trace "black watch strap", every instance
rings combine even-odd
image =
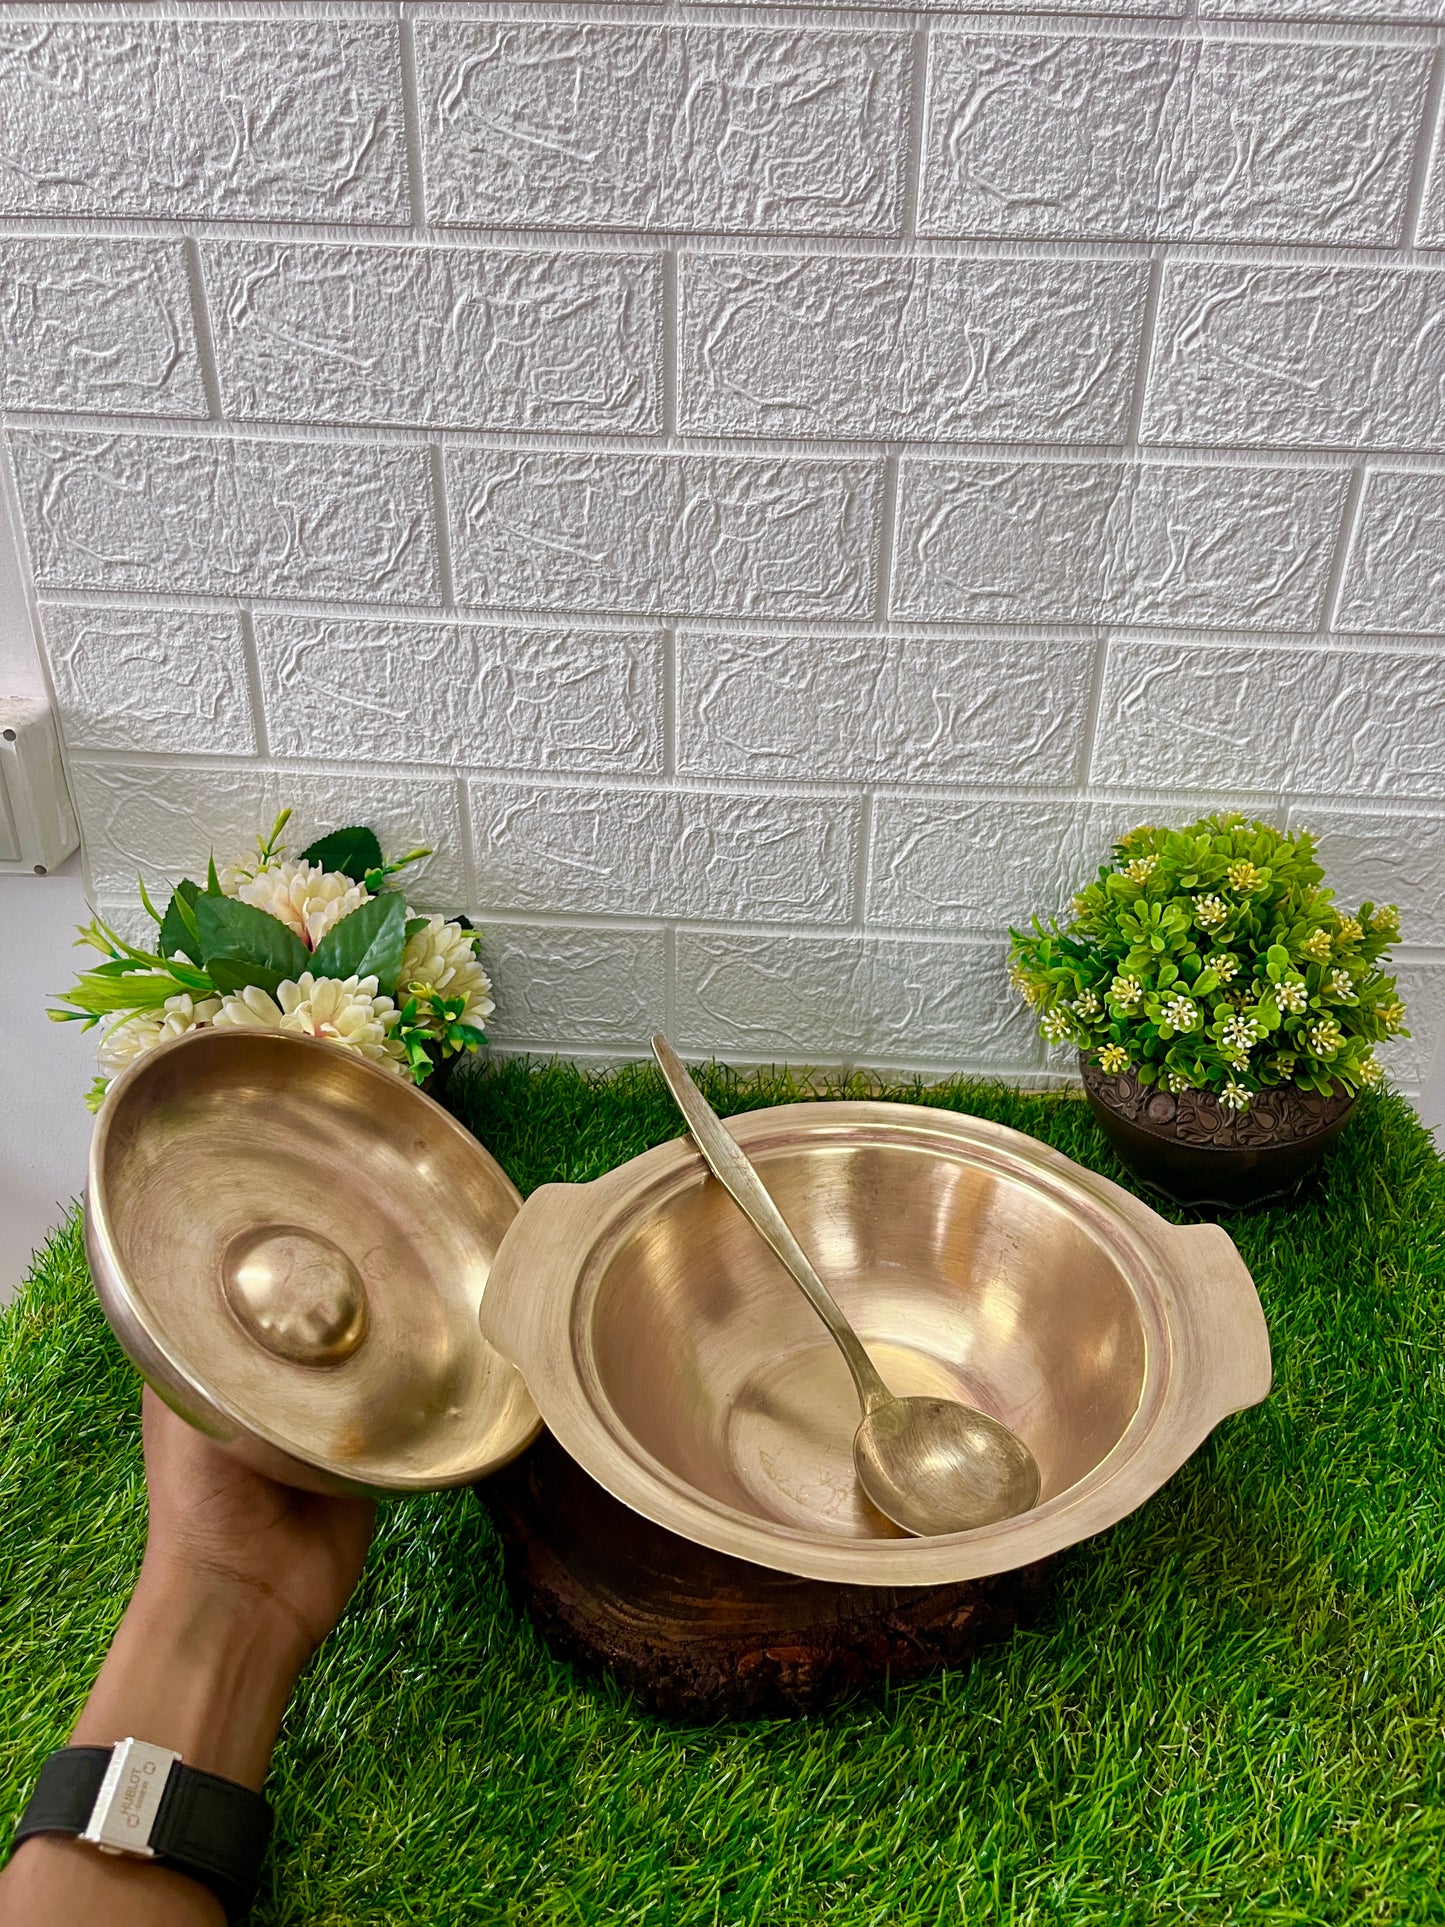
[[[33,1834],[58,1833],[97,1839],[90,1829],[107,1775],[115,1762],[139,1788],[141,1773],[155,1774],[154,1754],[170,1759],[157,1802],[151,1789],[141,1789],[134,1804],[142,1818],[131,1823],[150,1826],[143,1846],[117,1845],[111,1851],[142,1855],[199,1880],[218,1896],[230,1921],[238,1921],[250,1908],[270,1834],[272,1813],[264,1798],[248,1788],[185,1764],[159,1749],[141,1748],[128,1768],[122,1749],[137,1746],[128,1740],[115,1746],[78,1746],[59,1750],[45,1762],[12,1842],[12,1851]],[[109,1810],[121,1815],[120,1832],[111,1832],[97,1844],[122,1837],[128,1803],[123,1783],[114,1788]]]

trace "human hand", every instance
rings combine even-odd
[[[143,1433],[149,1509],[147,1545],[139,1581],[71,1740],[75,1745],[110,1745],[131,1735],[175,1750],[186,1764],[260,1790],[280,1724],[299,1672],[340,1616],[361,1571],[371,1534],[374,1508],[367,1500],[302,1493],[252,1471],[186,1424],[147,1389],[143,1404]],[[0,1921],[35,1927],[70,1927],[77,1921],[105,1921],[108,1927],[221,1927],[222,1909],[208,1888],[161,1863],[108,1857],[68,1837],[45,1834],[29,1839],[0,1876]]]
[[[287,1702],[303,1667],[338,1619],[360,1574],[371,1535],[374,1509],[369,1500],[304,1493],[254,1472],[180,1419],[147,1388],[143,1397],[143,1434],[149,1507],[147,1546],[136,1589],[75,1734],[74,1741],[108,1743],[131,1733],[176,1748],[189,1763],[260,1788]]]
[[[177,1588],[196,1585],[233,1590],[246,1607],[264,1618],[273,1614],[304,1643],[303,1661],[334,1627],[360,1575],[372,1533],[375,1506],[368,1500],[303,1492],[257,1473],[180,1419],[147,1387],[143,1396],[143,1429],[149,1520],[144,1576]]]

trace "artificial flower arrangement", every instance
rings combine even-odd
[[[1404,1030],[1405,1010],[1394,980],[1378,964],[1399,933],[1398,910],[1366,902],[1352,915],[1336,908],[1309,833],[1287,833],[1226,813],[1177,830],[1142,826],[1121,839],[1096,879],[1072,899],[1070,920],[1011,932],[1011,981],[1040,1016],[1040,1032],[1051,1046],[1070,1042],[1109,1075],[1131,1072],[1143,1086],[1212,1092],[1226,1110],[1243,1111],[1253,1093],[1285,1083],[1324,1095],[1355,1093],[1384,1076],[1373,1045]]]
[[[478,936],[464,917],[414,916],[394,878],[430,851],[417,849],[387,861],[375,833],[361,826],[335,830],[292,857],[280,839],[291,812],[285,809],[251,856],[218,868],[211,859],[205,886],[183,879],[161,914],[140,881],[141,902],[159,927],[153,951],[129,944],[98,919],[82,929],[78,941],[100,952],[105,961],[84,973],[50,1013],[55,1020],[107,1025],[98,1050],[99,1074],[86,1101],[97,1110],[110,1083],[135,1057],[163,1042],[198,1028],[232,1026],[267,1029],[325,1038],[419,1084],[441,1063],[487,1042],[482,1025],[494,1008],[489,980],[478,958]]]

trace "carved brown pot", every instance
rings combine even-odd
[[[1338,1137],[1356,1100],[1350,1095],[1323,1096],[1288,1084],[1255,1093],[1244,1112],[1229,1111],[1210,1092],[1189,1090],[1178,1095],[1142,1086],[1131,1071],[1110,1075],[1081,1055],[1080,1066],[1090,1107],[1123,1163],[1147,1188],[1177,1203],[1234,1210],[1293,1195]]]

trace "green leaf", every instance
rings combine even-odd
[[[382,992],[390,995],[396,987],[405,943],[405,905],[399,893],[388,892],[365,903],[335,924],[324,936],[310,959],[310,967],[317,976],[340,978],[375,976]]]
[[[159,1008],[172,996],[190,989],[194,995],[196,987],[165,971],[103,972],[99,970],[83,973],[61,1000],[90,1017],[135,1010]],[[206,989],[210,989],[210,978],[203,978]]]
[[[173,892],[158,934],[157,943],[159,952],[169,959],[179,951],[197,965],[203,963],[199,930],[194,905],[203,893],[199,885],[188,879],[183,879]]]
[[[429,919],[425,917],[414,917],[407,920],[404,927],[404,942],[409,942],[426,927]]]
[[[343,873],[358,883],[365,883],[368,872],[380,868],[385,862],[378,839],[369,828],[354,826],[337,830],[317,840],[301,853],[303,860],[321,865],[324,869]]]
[[[248,960],[216,956],[209,965],[211,979],[217,993],[223,995],[236,993],[250,987],[257,987],[263,990],[275,1001],[281,983],[295,980],[297,973],[273,968]]]
[[[258,908],[230,898],[203,894],[194,901],[202,960],[218,991],[233,992],[253,983],[273,995],[281,981],[296,979],[311,966],[310,955],[297,936],[284,923]]]
[[[292,815],[292,809],[288,806],[280,811],[267,838],[259,844],[258,852],[262,865],[269,865],[275,856],[282,853],[280,835]]]
[[[181,987],[197,998],[205,998],[212,994],[213,982],[207,970],[172,958],[166,967]]]
[[[223,895],[214,860],[214,855],[212,852],[208,858],[206,894],[216,897]]]
[[[119,957],[96,966],[85,975],[92,978],[112,978],[149,972],[160,967],[154,960],[139,960],[128,957]]]
[[[156,957],[145,959],[117,958],[109,960],[84,974],[80,981],[89,984],[98,984],[120,980],[125,982],[148,981],[155,976],[172,984],[172,994],[184,990],[192,990],[204,995],[210,992],[210,980],[205,972],[186,963],[175,963]]]

